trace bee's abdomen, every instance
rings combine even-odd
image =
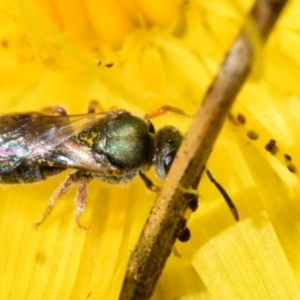
[[[15,169],[9,172],[1,173],[0,174],[0,183],[8,184],[21,183],[31,183],[38,182],[53,176],[65,170],[64,168],[59,168],[44,166],[36,166],[32,167],[27,166],[23,166]]]

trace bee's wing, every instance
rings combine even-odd
[[[19,114],[13,114],[0,116],[0,173],[11,171],[20,165],[24,159],[30,158],[33,162],[39,158],[46,157],[52,153],[53,149],[81,131],[103,120],[111,120],[117,117],[121,113],[117,111],[109,111],[100,113],[82,115],[62,116],[54,116],[37,113]]]

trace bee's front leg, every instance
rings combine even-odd
[[[143,172],[140,172],[139,175],[141,179],[142,179],[146,186],[149,190],[157,193],[160,191],[160,188],[153,183]]]
[[[181,115],[189,117],[191,117],[191,116],[187,114],[182,110],[176,107],[175,107],[168,105],[164,105],[155,111],[151,113],[146,114],[145,116],[148,120],[149,119],[153,118],[158,117],[167,113],[170,112]]]

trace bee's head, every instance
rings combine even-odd
[[[163,180],[165,179],[173,161],[181,143],[183,138],[183,136],[175,127],[171,126],[166,126],[161,129],[156,133],[154,141],[154,151],[153,164],[155,168],[157,176]]]

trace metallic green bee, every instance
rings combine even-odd
[[[128,182],[138,175],[142,178],[148,188],[154,191],[159,190],[144,173],[153,165],[157,174],[161,179],[165,178],[177,152],[182,140],[182,135],[175,127],[167,126],[156,132],[149,118],[157,116],[167,111],[173,111],[184,115],[183,111],[170,107],[164,107],[156,112],[143,118],[137,117],[124,110],[115,110],[97,113],[95,111],[96,103],[92,102],[89,107],[88,114],[68,116],[63,108],[56,106],[48,108],[43,112],[38,112],[19,114],[9,114],[0,116],[0,183],[8,184],[15,183],[31,183],[41,181],[57,174],[69,168],[77,169],[69,175],[52,195],[42,218],[36,225],[40,225],[49,215],[58,199],[72,188],[73,183],[78,182],[78,194],[76,200],[75,220],[79,227],[84,228],[80,223],[80,218],[86,206],[88,186],[89,181],[94,178],[111,183],[119,184]]]

